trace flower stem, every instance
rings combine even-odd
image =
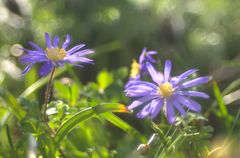
[[[43,115],[43,120],[45,124],[49,130],[52,135],[56,134],[55,133],[55,131],[49,126],[48,121],[48,117],[46,113],[47,109],[47,107],[51,93],[52,86],[54,78],[55,69],[57,68],[53,67],[51,71],[49,79],[45,93],[44,102],[42,109]],[[62,149],[59,146],[59,151],[62,158],[65,158],[65,155]],[[54,142],[55,142],[54,138],[51,136],[50,136],[53,141]]]
[[[43,108],[42,106],[43,115],[43,119],[47,127],[50,131],[50,132],[54,133],[53,129],[51,129],[51,128],[48,124],[48,118],[46,113],[47,109],[47,105],[49,101],[51,90],[54,77],[55,67],[53,67],[51,71],[50,77],[48,82],[45,94]]]

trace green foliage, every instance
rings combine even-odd
[[[16,117],[20,120],[22,120],[24,117],[26,113],[22,108],[20,104],[18,102],[16,98],[9,92],[5,89],[0,88],[0,95],[6,102],[8,106],[8,107]]]
[[[46,79],[40,79],[28,87],[27,90],[22,93],[18,99],[4,89],[1,92],[2,100],[13,114],[17,118],[20,125],[21,136],[19,136],[17,140],[12,138],[13,133],[11,131],[12,127],[7,124],[11,119],[6,120],[1,129],[5,134],[9,145],[5,148],[3,148],[5,152],[8,148],[16,151],[20,150],[25,152],[13,152],[18,157],[22,157],[27,154],[27,151],[33,150],[34,154],[40,155],[44,157],[55,157],[63,154],[72,157],[87,157],[87,155],[92,155],[92,157],[108,157],[117,152],[108,149],[106,137],[109,137],[110,131],[101,131],[108,122],[115,126],[123,131],[128,132],[136,136],[137,138],[142,139],[140,133],[133,127],[112,112],[128,112],[125,106],[119,103],[104,103],[111,101],[119,101],[119,93],[112,93],[113,89],[122,87],[124,83],[122,80],[126,75],[126,68],[121,68],[110,74],[104,70],[97,78],[98,83],[92,82],[84,86],[80,82],[76,83],[67,78],[63,78],[54,82],[54,96],[57,100],[49,102],[47,113],[49,120],[49,126],[53,129],[53,133],[47,128],[42,118],[41,105],[37,101],[26,98],[37,91],[42,86],[46,83]],[[38,145],[33,149],[30,147],[33,142]],[[73,152],[66,152],[60,148],[68,149]],[[105,94],[103,95],[99,88],[103,88]],[[113,75],[118,79],[113,83]],[[109,81],[105,82],[106,78],[104,77],[111,78]],[[1,154],[8,157],[7,153],[1,153]],[[94,139],[100,140],[98,144]],[[75,149],[80,151],[78,152],[74,152]],[[105,90],[109,86],[109,91]],[[110,142],[116,145],[116,142]],[[92,130],[95,128],[99,128],[96,130]],[[58,100],[59,97],[63,100]],[[82,146],[79,150],[79,145]],[[77,140],[83,140],[83,142]],[[89,144],[86,147],[85,144]],[[79,136],[79,131],[81,131]]]
[[[104,104],[101,104],[98,106],[91,107],[84,109],[83,110],[78,112],[75,114],[70,118],[64,122],[63,123],[59,128],[56,133],[54,138],[56,143],[57,144],[61,143],[60,142],[67,133],[72,130],[72,128],[78,124],[79,123],[94,116],[94,114],[100,114],[104,112],[114,112],[123,111],[124,106],[120,104],[108,103]]]
[[[209,0],[205,1],[161,0],[124,0],[118,1],[106,0],[102,2],[91,0],[87,1],[73,0],[52,1],[20,0],[2,0],[0,4],[0,132],[0,158],[29,157],[29,151],[36,157],[50,158],[54,157],[101,158],[161,158],[165,157],[184,158],[205,158],[238,157],[239,138],[240,116],[239,100],[240,96],[239,61],[239,38],[240,16],[239,11],[240,1]],[[198,101],[203,107],[202,115],[188,113],[187,119],[178,118],[176,126],[169,126],[164,119],[163,113],[153,121],[136,119],[134,114],[121,107],[123,104],[128,105],[131,101],[126,98],[123,92],[125,83],[128,79],[128,69],[133,58],[137,59],[143,47],[150,49],[157,50],[161,59],[171,59],[177,69],[173,70],[174,75],[189,68],[195,67],[199,70],[199,74],[207,74],[213,77],[213,84],[202,90],[212,96],[206,101]],[[48,32],[52,35],[59,34],[62,40],[64,34],[69,34],[73,36],[72,44],[85,43],[97,52],[90,57],[95,59],[95,65],[78,69],[68,65],[57,69],[52,89],[51,102],[47,105],[48,123],[53,132],[49,130],[42,118],[42,107],[48,77],[39,77],[38,72],[40,66],[33,67],[25,77],[19,75],[24,66],[20,64],[19,59],[23,52],[19,48],[20,44],[29,50],[28,41],[34,41],[42,47],[44,43],[44,32]],[[150,137],[153,133],[157,134],[154,139],[144,151],[144,155],[136,148],[140,144],[147,144]],[[218,142],[218,136],[224,137],[222,141]]]
[[[207,120],[204,116],[196,114],[190,113],[188,113],[188,118],[190,119],[184,119],[180,117],[178,117],[177,122],[175,127],[171,126],[166,127],[162,128],[160,123],[160,125],[153,124],[153,128],[158,135],[159,137],[159,141],[154,144],[151,148],[153,148],[151,153],[155,153],[154,157],[157,158],[173,157],[180,158],[190,157],[199,158],[206,157],[208,153],[208,140],[212,135],[213,129],[212,127],[208,125],[204,125],[206,120]]]
[[[228,111],[225,104],[223,100],[223,96],[222,98],[221,93],[218,86],[216,82],[213,82],[213,88],[215,96],[219,106],[220,112],[218,114],[220,115],[218,116],[225,117],[230,114],[227,113],[229,112]]]
[[[103,71],[101,71],[97,76],[97,80],[99,87],[99,91],[102,92],[109,86],[111,85],[114,79],[113,80],[113,75],[105,70]]]

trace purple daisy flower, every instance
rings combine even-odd
[[[174,77],[170,77],[171,69],[171,61],[167,60],[165,63],[164,73],[157,72],[150,63],[146,63],[146,67],[154,83],[143,81],[138,80],[132,81],[130,85],[125,89],[125,92],[128,97],[138,98],[132,102],[128,107],[129,111],[133,109],[140,106],[145,106],[141,111],[137,113],[137,118],[144,118],[148,116],[152,119],[154,119],[160,111],[162,109],[163,109],[167,118],[169,123],[172,124],[175,122],[175,108],[183,116],[185,116],[186,112],[184,108],[190,109],[191,110],[197,112],[201,111],[201,107],[200,104],[190,98],[191,97],[210,98],[207,94],[198,91],[184,90],[187,88],[198,85],[206,83],[209,81],[209,77],[205,76],[203,77],[199,77],[195,79],[186,81],[187,77],[197,71],[196,69],[191,69],[185,72],[178,76]]]
[[[152,56],[152,55],[156,55],[158,53],[155,51],[147,51],[146,47],[145,49],[144,47],[139,58],[139,62],[137,62],[134,58],[132,65],[131,64],[131,69],[130,78],[133,79],[140,79],[140,76],[145,72],[147,72],[146,66],[146,62],[155,63],[156,63],[156,61]]]
[[[94,51],[89,49],[81,49],[86,45],[84,44],[80,44],[70,49],[67,49],[71,41],[70,36],[71,35],[67,35],[66,38],[61,47],[59,47],[59,37],[55,36],[52,42],[48,33],[45,33],[46,45],[46,49],[43,49],[33,42],[29,42],[29,43],[34,49],[35,50],[31,50],[23,48],[20,48],[27,52],[27,54],[21,57],[20,61],[27,65],[27,66],[22,73],[22,75],[25,75],[31,68],[35,63],[43,63],[42,67],[40,69],[40,76],[44,76],[48,74],[52,69],[53,67],[62,66],[65,64],[63,63],[69,63],[76,66],[82,66],[78,64],[81,63],[93,63],[93,60],[87,58],[84,56],[90,54],[94,53]]]
[[[134,58],[131,66],[131,68],[130,75],[128,83],[125,86],[125,88],[129,86],[131,83],[131,81],[138,80],[140,79],[143,74],[147,72],[146,66],[146,62],[155,63],[156,63],[156,61],[152,56],[157,54],[157,52],[155,51],[147,51],[146,47],[145,49],[144,47],[139,58],[139,59],[138,63]]]
[[[155,64],[156,62],[156,61],[152,56],[157,54],[157,52],[155,51],[147,51],[147,49],[145,48],[143,48],[142,52],[139,58],[140,70],[140,72],[147,72],[146,66],[146,62],[149,62]]]

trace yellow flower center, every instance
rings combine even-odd
[[[166,98],[170,97],[173,93],[174,90],[172,86],[169,82],[168,82],[161,84],[159,87],[158,93],[160,94],[165,98]]]
[[[48,58],[53,61],[58,61],[63,59],[66,55],[66,51],[62,48],[46,48],[46,53]]]
[[[137,76],[140,72],[140,65],[134,58],[133,61],[131,65],[130,77],[132,78],[136,78]]]

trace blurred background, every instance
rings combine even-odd
[[[44,48],[45,42],[44,33],[49,32],[52,36],[58,34],[64,41],[66,33],[72,36],[72,46],[82,42],[87,44],[87,47],[97,50],[95,59],[96,63],[94,67],[87,67],[87,70],[79,71],[83,78],[88,79],[94,78],[94,74],[101,69],[106,68],[111,70],[120,66],[128,66],[132,63],[132,58],[137,58],[144,46],[149,49],[158,51],[161,60],[170,59],[174,61],[174,70],[176,74],[190,67],[195,67],[205,74],[214,75],[216,80],[221,81],[230,81],[239,74],[238,71],[239,52],[240,48],[238,43],[240,38],[240,16],[239,11],[240,2],[236,2],[220,0],[219,1],[211,0],[206,1],[196,0],[192,1],[174,0],[123,0],[119,1],[105,0],[99,2],[95,0],[64,0],[60,2],[43,0],[39,1],[35,0],[2,0],[0,3],[0,48],[1,72],[7,73],[9,78],[15,81],[21,80],[19,73],[25,67],[19,64],[18,57],[24,53],[17,49],[19,44],[29,49],[28,41],[34,41]],[[229,68],[229,72],[225,70]]]
[[[73,68],[74,72],[76,73],[83,83],[94,81],[98,72],[104,69],[112,71],[120,67],[130,67],[133,58],[138,59],[141,52],[144,47],[149,49],[158,51],[158,56],[161,60],[170,59],[173,61],[173,74],[176,75],[190,68],[198,68],[200,75],[211,75],[222,91],[229,85],[240,77],[240,8],[240,1],[212,0],[101,0],[63,0],[59,1],[43,0],[0,0],[0,78],[1,86],[6,88],[16,96],[20,95],[23,89],[35,82],[39,77],[37,71],[39,67],[35,66],[25,78],[21,77],[20,74],[24,67],[19,61],[19,58],[24,52],[18,49],[19,46],[30,48],[27,41],[34,41],[44,48],[45,44],[44,32],[49,32],[52,36],[58,34],[63,41],[67,33],[72,36],[72,46],[81,43],[86,43],[87,47],[95,50],[96,54],[94,56],[95,66],[87,66],[83,69]],[[239,107],[239,84],[232,89],[234,95],[229,92],[230,96],[223,98],[224,103],[226,104],[230,114],[234,117]],[[210,115],[210,119],[209,123],[215,128],[214,133],[221,136],[227,131],[215,115]],[[216,105],[211,83],[207,87],[207,91],[211,96],[210,101],[206,101],[203,106],[205,110],[215,103]],[[41,101],[42,97],[37,98]],[[240,135],[235,133],[236,136]]]

